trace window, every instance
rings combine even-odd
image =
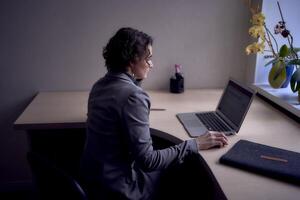
[[[259,93],[285,109],[299,117],[300,117],[300,104],[298,100],[298,94],[292,92],[289,85],[285,88],[275,89],[269,86],[268,81],[268,75],[271,65],[265,67],[264,65],[269,61],[263,57],[264,55],[268,55],[268,51],[263,54],[257,54],[256,61],[255,73],[254,82],[257,87]],[[294,38],[294,42],[293,43],[294,47],[300,47],[300,14],[299,9],[300,5],[300,1],[296,0],[281,0],[280,4],[283,16],[286,23],[287,29],[290,30]],[[266,19],[266,25],[272,33],[274,31],[274,27],[280,20],[281,22],[281,17],[277,5],[277,0],[266,0],[262,2],[262,11],[265,15]],[[279,35],[274,35],[278,43],[279,47],[284,44],[288,44],[288,40]]]

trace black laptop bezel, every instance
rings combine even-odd
[[[256,91],[249,87],[244,85],[238,81],[233,79],[234,78],[229,78],[228,82],[226,86],[226,88],[224,88],[223,92],[219,101],[216,108],[216,112],[220,117],[223,120],[231,127],[232,127],[235,132],[238,133],[245,118],[247,113],[248,113],[250,106],[251,105],[256,93]],[[251,94],[251,97],[245,112],[239,124],[237,125],[235,124],[226,117],[219,109],[222,99],[226,91],[228,86],[233,83],[242,89],[245,90]]]

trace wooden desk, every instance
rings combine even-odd
[[[299,199],[300,193],[300,187],[252,173],[219,164],[218,160],[229,148],[239,140],[244,139],[297,152],[300,152],[300,125],[287,117],[266,103],[256,97],[253,102],[242,126],[238,134],[229,137],[229,144],[226,148],[206,150],[201,153],[214,173],[228,198],[233,200],[246,199]],[[75,135],[76,130],[83,131],[85,126],[87,102],[88,92],[43,92],[38,94],[15,123],[15,127],[19,129],[26,130],[30,133],[43,130],[50,134],[63,130],[72,130],[70,134]],[[165,108],[167,111],[151,111],[150,118],[150,126],[170,134],[159,136],[176,143],[183,140],[190,139],[182,126],[174,115],[179,112],[192,112],[199,111],[214,110],[221,95],[221,90],[188,90],[181,94],[172,94],[165,91],[148,91],[151,98],[152,108]]]

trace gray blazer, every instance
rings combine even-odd
[[[186,155],[197,153],[197,146],[194,139],[185,141],[177,145],[161,150],[154,150],[152,144],[149,128],[149,121],[150,101],[149,97],[143,89],[137,85],[134,79],[129,75],[125,73],[114,73],[108,72],[105,76],[95,83],[90,93],[88,103],[87,134],[87,138],[85,148],[83,154],[81,172],[85,180],[91,183],[97,183],[103,187],[120,195],[125,199],[148,199],[154,191],[159,181],[159,172],[173,165],[182,163]]]

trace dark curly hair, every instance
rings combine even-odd
[[[103,56],[105,60],[105,64],[108,71],[117,72],[126,72],[128,66],[129,66],[130,62],[134,62],[138,59],[142,58],[145,54],[147,50],[148,45],[152,45],[153,41],[152,37],[141,31],[132,28],[126,27],[128,28],[123,28],[119,29],[113,37],[109,40],[108,44],[104,47],[103,52]]]

